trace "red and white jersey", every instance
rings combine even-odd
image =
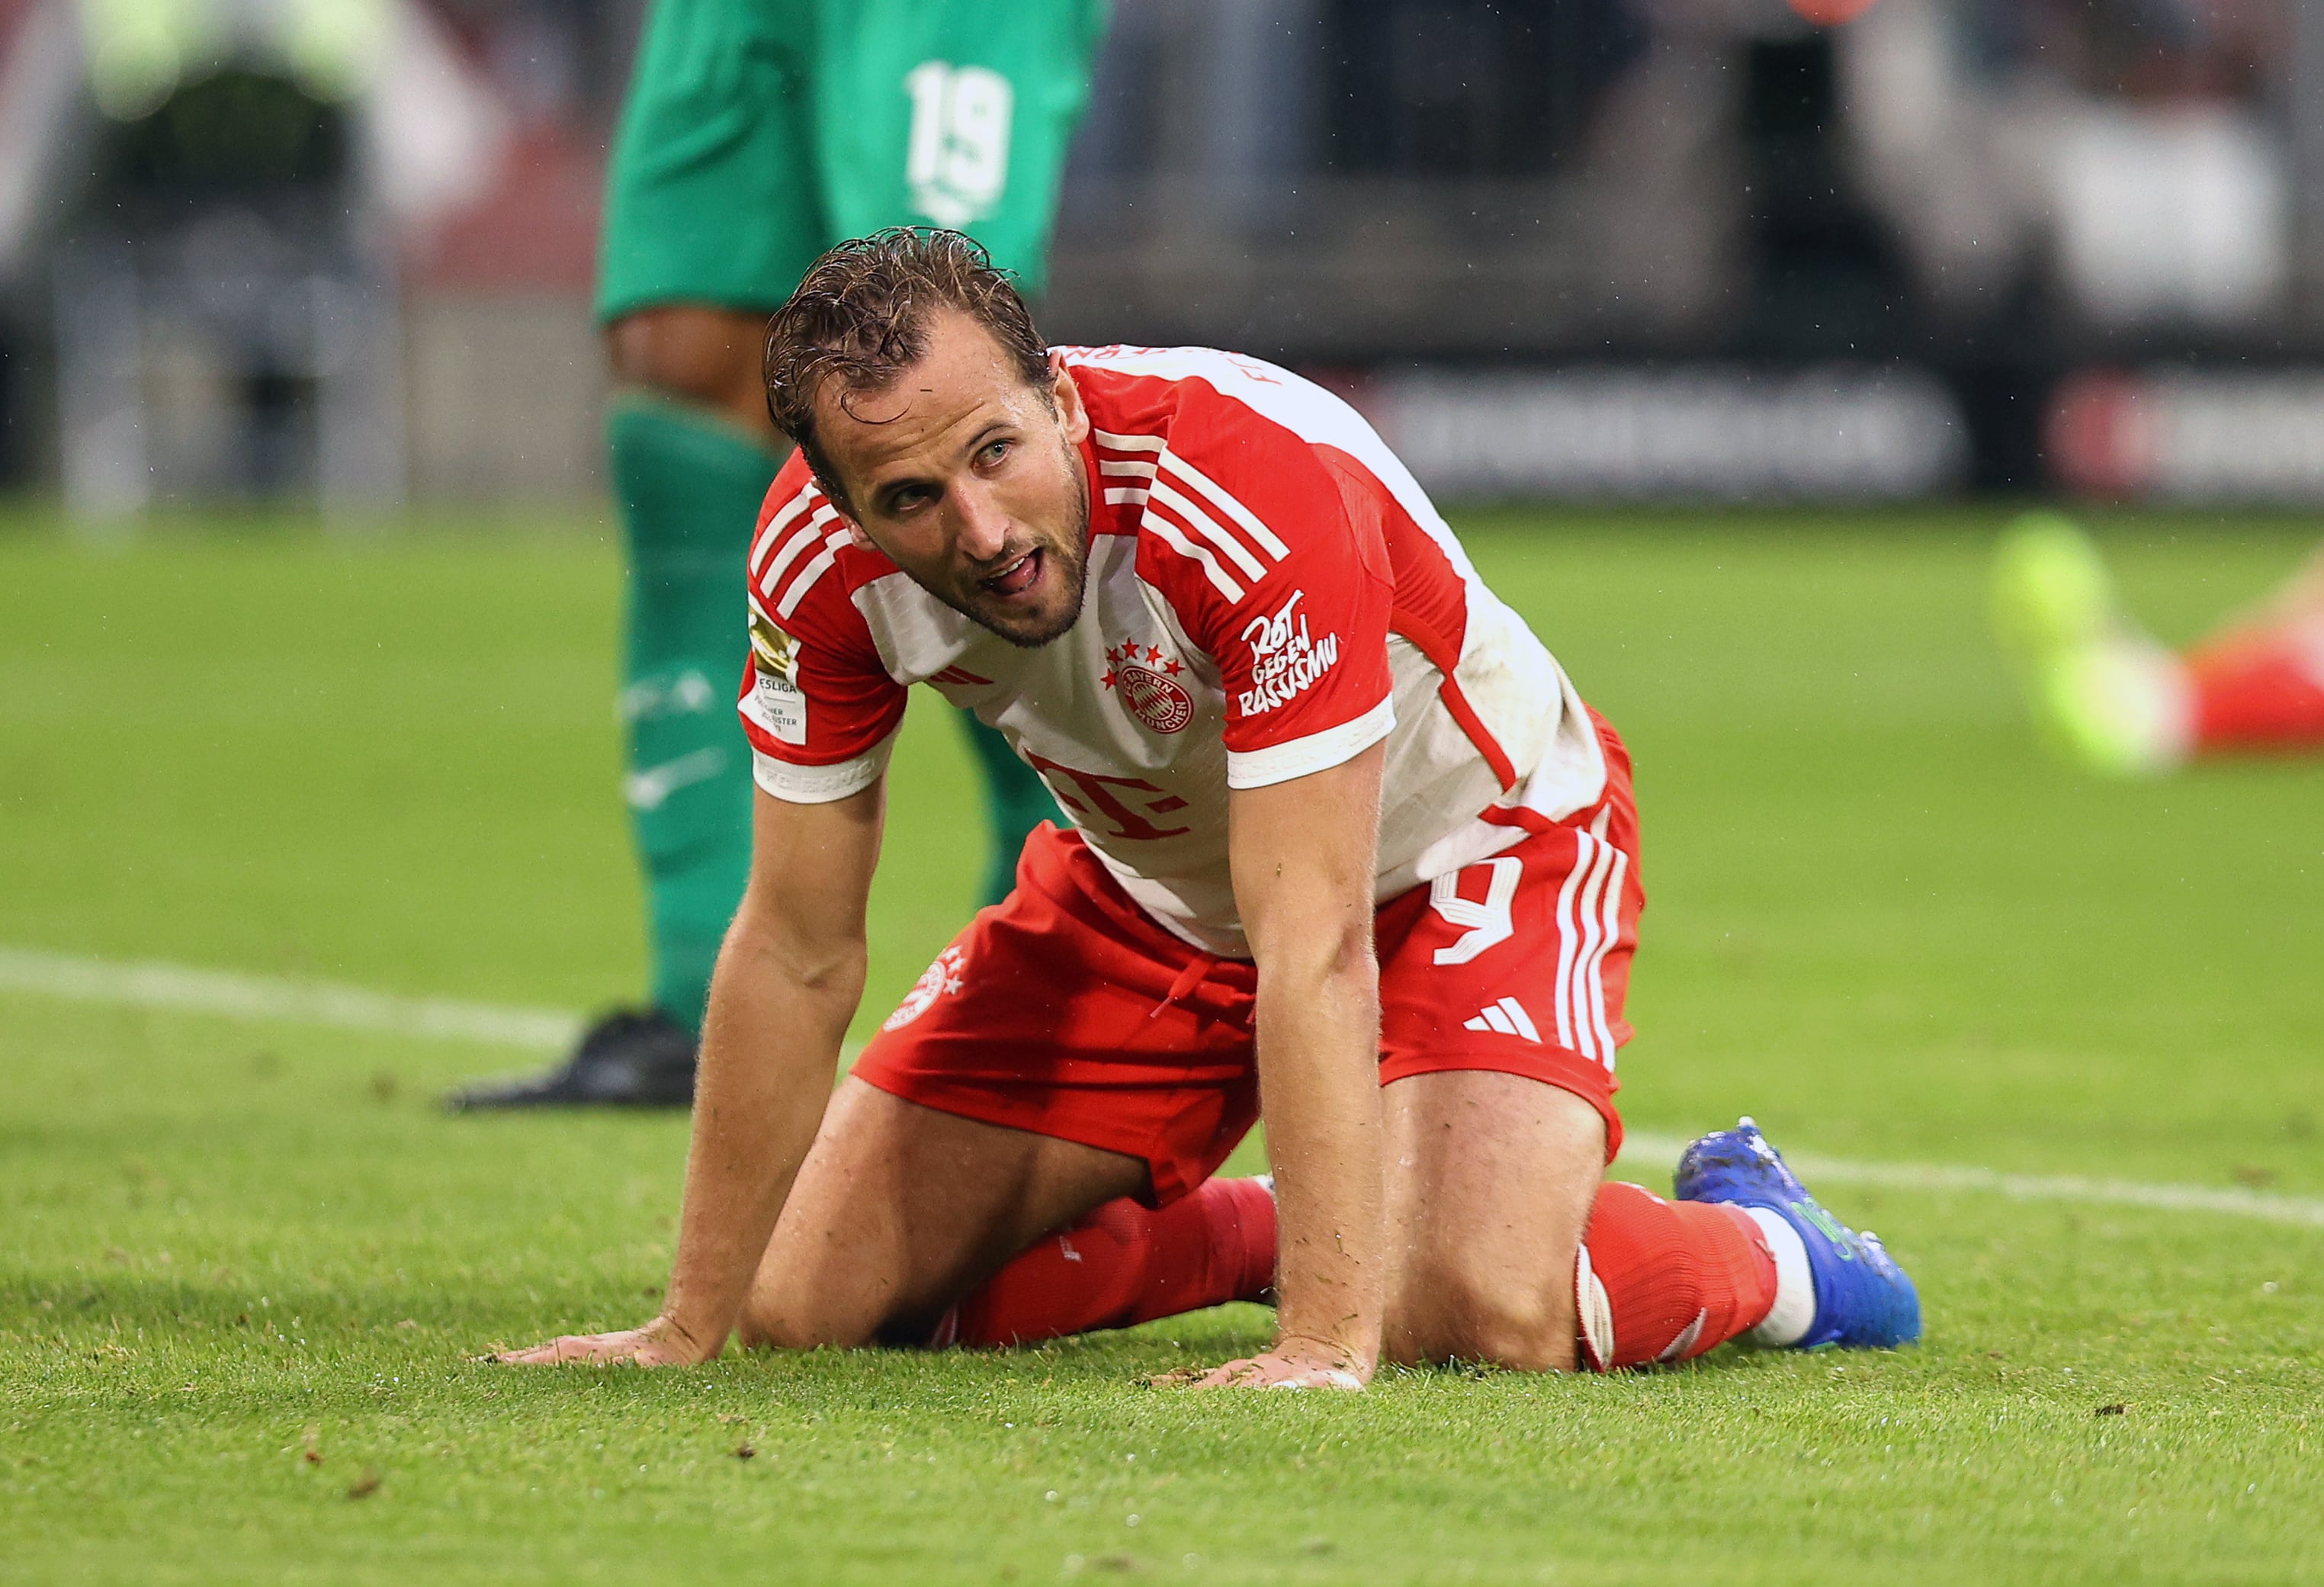
[[[1041,649],[1016,648],[929,595],[878,552],[858,547],[796,454],[770,489],[749,558],[752,652],[739,705],[762,789],[794,803],[837,800],[881,777],[910,684],[926,683],[1005,734],[1132,899],[1167,928],[1212,954],[1247,955],[1228,870],[1227,794],[1327,770],[1388,741],[1376,895],[1380,901],[1457,871],[1599,799],[1606,780],[1602,752],[1580,697],[1537,638],[1481,582],[1455,539],[1407,471],[1354,409],[1318,386],[1259,360],[1204,348],[1060,348],[1093,425],[1081,453],[1093,499],[1085,606],[1073,629]]]

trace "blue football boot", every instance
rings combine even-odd
[[[1805,1350],[1831,1346],[1863,1349],[1893,1348],[1917,1341],[1923,1330],[1915,1287],[1873,1233],[1851,1233],[1816,1202],[1748,1116],[1736,1128],[1703,1136],[1684,1149],[1674,1176],[1675,1196],[1681,1201],[1728,1203],[1754,1213],[1764,1223],[1769,1214],[1796,1233],[1804,1250],[1813,1294],[1812,1315],[1806,1320],[1772,1318],[1758,1330],[1764,1341]],[[1805,1310],[1794,1290],[1793,1311]]]

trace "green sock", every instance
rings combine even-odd
[[[984,774],[991,847],[982,887],[982,904],[997,903],[1010,891],[1019,851],[1033,827],[1044,820],[1056,819],[1060,813],[1045,783],[1018,757],[1002,734],[964,711],[960,717]]]
[[[616,399],[605,421],[611,478],[630,553],[621,713],[626,734],[626,795],[648,894],[653,1004],[698,1030],[716,953],[743,890],[750,864],[752,778],[750,748],[735,715],[733,699],[746,647],[742,586],[750,536],[779,460],[738,429],[706,411],[631,394]]]

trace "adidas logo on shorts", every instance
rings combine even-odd
[[[1475,1031],[1493,1031],[1519,1038],[1538,1045],[1541,1039],[1538,1030],[1524,1007],[1514,998],[1506,996],[1487,1006],[1475,1017],[1464,1021],[1463,1029]]]

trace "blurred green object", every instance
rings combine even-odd
[[[701,1371],[507,1373],[472,1359],[489,1345],[643,1320],[666,1278],[687,1134],[677,1116],[440,1117],[438,1090],[537,1052],[5,993],[0,1001],[0,1576],[30,1581],[431,1582],[744,1578],[859,1584],[1082,1581],[1600,1582],[2258,1582],[2305,1579],[2324,1502],[2313,1409],[2324,1398],[2323,1230],[2196,1213],[1858,1184],[1831,1187],[1834,1212],[1876,1226],[1923,1284],[1931,1337],[1917,1352],[1848,1359],[1713,1356],[1699,1368],[1604,1379],[1393,1372],[1362,1399],[1190,1400],[1130,1379],[1251,1347],[1269,1318],[1242,1307],[1019,1352],[739,1354]],[[2324,1197],[2324,1073],[2314,1050],[2324,912],[2312,766],[2201,764],[2166,783],[2074,780],[2034,752],[1987,625],[1994,521],[1980,513],[1508,513],[1455,517],[1482,574],[1541,634],[1636,752],[1648,893],[1619,1103],[1637,1131],[1676,1138],[1750,1112],[1799,1153]],[[0,945],[567,1010],[643,971],[636,880],[622,846],[613,646],[621,560],[612,534],[438,528],[351,543],[273,524],[170,524],[112,554],[0,517]],[[958,818],[975,772],[949,709],[916,705],[895,756],[859,1038],[870,1033],[968,915],[987,856]],[[2110,521],[2107,540],[2127,597],[2174,632],[2269,586],[2314,541],[2313,521],[2152,516]]]
[[[617,704],[627,742],[622,791],[646,890],[651,958],[646,1005],[698,1034],[716,955],[744,890],[752,853],[753,785],[751,753],[734,715],[734,691],[746,658],[742,568],[749,533],[779,461],[738,426],[698,407],[624,392],[609,407],[605,429],[611,482],[628,549],[622,675]]]
[[[1992,568],[1991,605],[1995,632],[2015,665],[2037,726],[2052,747],[2080,767],[2106,777],[2147,775],[2170,770],[2184,756],[2186,695],[2174,660],[2126,620],[2105,562],[2089,537],[2064,515],[2043,512],[2022,515],[2000,540]]]
[[[2018,517],[2001,539],[1996,558],[1995,619],[1997,632],[2013,651],[2034,656],[2097,642],[2105,637],[2117,610],[2118,599],[2110,576],[2090,538],[2066,515],[2051,512],[2034,512]]]
[[[595,311],[602,321],[662,303],[706,303],[762,315],[779,306],[825,248],[891,225],[943,225],[972,235],[1030,298],[1040,295],[1063,173],[1107,14],[1101,0],[657,0],[650,10],[610,156]]]

